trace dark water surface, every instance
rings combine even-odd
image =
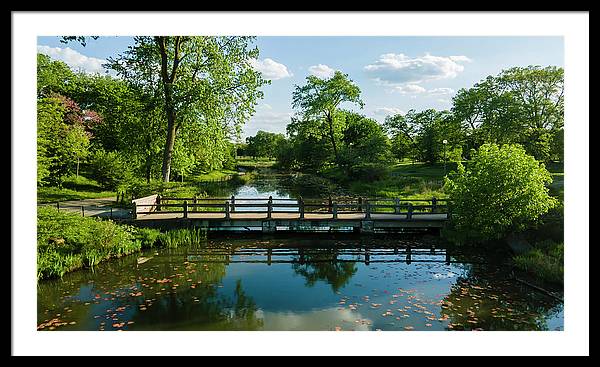
[[[204,246],[152,251],[107,262],[94,269],[69,273],[61,280],[41,281],[38,286],[38,329],[43,330],[563,330],[563,307],[560,302],[507,278],[499,265],[492,264],[483,258],[425,246],[416,239],[340,239],[315,237],[299,239],[213,238]],[[139,256],[151,259],[141,264],[137,260]]]

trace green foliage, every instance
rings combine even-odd
[[[466,238],[474,240],[485,240],[499,238],[510,231],[520,230],[538,219],[556,205],[557,200],[549,196],[547,186],[551,181],[551,176],[544,166],[527,154],[520,145],[506,145],[484,144],[479,148],[466,168],[460,162],[457,171],[452,173],[446,180],[444,190],[452,200],[452,221],[455,229],[464,234]]]
[[[343,117],[345,121],[342,140],[343,144],[340,154],[340,163],[356,173],[361,171],[353,168],[360,166],[370,166],[372,170],[374,166],[389,163],[392,159],[390,142],[383,129],[376,121],[355,113],[344,111]]]
[[[389,166],[379,163],[364,163],[351,166],[348,179],[353,180],[359,180],[367,182],[379,181],[385,179],[389,175],[390,171]]]
[[[246,142],[245,154],[254,157],[267,157],[271,158],[276,157],[279,148],[285,139],[283,134],[272,133],[259,130],[255,136],[247,137]]]
[[[468,89],[460,89],[453,99],[452,113],[461,124],[465,137],[465,152],[475,149],[484,143],[521,143],[537,160],[548,161],[551,150],[559,153],[562,149],[558,146],[551,149],[552,144],[563,145],[559,140],[554,141],[553,135],[562,130],[564,123],[564,69],[551,66],[543,68],[539,66],[529,66],[505,69],[498,76],[490,76]]]
[[[176,164],[180,174],[190,167],[189,161],[190,151],[197,151],[198,144],[208,146],[199,152],[211,156],[203,163],[213,167],[215,163],[213,153],[215,153],[220,166],[224,160],[223,156],[229,148],[227,143],[230,137],[239,136],[243,124],[252,115],[257,99],[262,98],[261,86],[268,83],[252,68],[251,61],[258,57],[258,49],[251,47],[252,37],[177,36],[171,37],[158,36],[154,37],[134,37],[135,44],[122,54],[115,58],[109,58],[110,67],[129,83],[144,89],[147,94],[157,97],[156,101],[163,111],[163,119],[166,123],[166,129],[163,137],[163,154],[162,172],[163,180],[169,181],[174,148],[177,140],[183,140],[177,149],[180,162]],[[195,162],[202,161],[196,155]]]
[[[310,174],[302,174],[297,176],[288,178],[284,183],[287,186],[295,188],[299,195],[310,198],[315,197],[326,197],[335,193],[337,189],[336,185],[327,179]]]
[[[531,274],[537,278],[546,282],[561,284],[564,282],[564,244],[550,241],[545,241],[534,244],[535,248],[526,254],[518,255],[513,258],[516,267],[521,270]]]
[[[68,94],[75,79],[75,75],[65,63],[60,61],[53,61],[49,56],[42,54],[37,54],[37,94],[38,98],[48,97],[56,93],[64,95]]]
[[[410,157],[416,160],[429,163],[435,163],[453,158],[455,160],[462,160],[456,155],[463,153],[461,148],[463,138],[460,125],[449,111],[438,111],[429,109],[421,112],[410,110],[404,115],[400,114],[386,117],[385,127],[395,143],[394,152],[398,158]]]
[[[88,133],[82,121],[82,115],[77,105],[61,96],[48,97],[37,100],[37,123],[38,127],[37,136],[37,152],[38,166],[37,179],[38,185],[54,184],[60,186],[65,176],[75,172],[78,162],[88,155],[90,142]]]
[[[39,207],[38,211],[37,238],[38,279],[54,277],[61,277],[67,272],[83,267],[91,267],[106,259],[113,257],[118,257],[138,251],[141,247],[140,241],[136,241],[132,234],[133,228],[120,226],[111,221],[103,221],[98,219],[60,211],[52,207]]]
[[[90,168],[94,178],[105,188],[119,191],[124,190],[133,182],[133,175],[130,166],[123,156],[117,152],[107,152],[102,150],[95,151],[90,160]]]
[[[161,234],[159,230],[151,228],[135,228],[133,232],[134,239],[139,242],[142,249],[152,248],[158,245],[158,241]]]
[[[207,234],[206,231],[199,228],[194,228],[188,229],[182,229],[170,230],[164,233],[161,233],[158,238],[161,243],[161,245],[167,248],[176,248],[183,245],[197,245],[205,243]]]
[[[362,108],[364,104],[360,97],[360,88],[349,79],[347,74],[336,71],[334,75],[328,79],[322,79],[312,75],[306,78],[307,83],[303,86],[295,86],[292,104],[293,108],[299,109],[301,113],[302,117],[300,121],[313,121],[318,123],[313,132],[316,136],[314,137],[326,138],[330,145],[335,158],[335,162],[339,165],[340,161],[338,145],[341,135],[343,119],[338,110],[338,106],[343,102],[357,104]]]

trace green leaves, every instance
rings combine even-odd
[[[453,225],[467,237],[476,240],[485,240],[498,238],[512,230],[520,230],[530,223],[535,221],[543,214],[556,205],[557,201],[548,195],[547,185],[552,181],[548,171],[519,145],[509,145],[483,144],[466,167],[459,163],[457,172],[453,172],[446,180],[444,189],[452,200]]]

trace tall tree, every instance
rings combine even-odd
[[[325,121],[328,136],[334,152],[336,163],[339,164],[340,160],[334,124],[339,105],[344,102],[356,104],[362,108],[364,104],[360,97],[360,90],[347,75],[337,70],[334,75],[328,79],[322,79],[311,75],[306,78],[307,83],[303,86],[295,86],[292,104],[294,108],[299,108],[304,116],[304,119],[310,120],[313,119]]]
[[[206,37],[157,36],[153,37],[136,37],[134,46],[115,59],[109,59],[114,69],[125,78],[136,78],[147,75],[149,71],[158,76],[162,90],[162,103],[167,124],[162,167],[162,177],[165,182],[169,182],[176,137],[179,130],[186,125],[203,124],[225,132],[225,136],[239,134],[242,125],[254,111],[255,101],[263,96],[259,88],[267,82],[251,67],[251,60],[258,56],[258,48],[249,48],[253,37]]]

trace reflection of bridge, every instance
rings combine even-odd
[[[452,260],[450,254],[446,249],[426,248],[414,248],[410,246],[405,247],[383,248],[359,248],[355,247],[349,248],[332,248],[326,249],[302,248],[245,248],[241,249],[213,248],[200,249],[186,252],[186,259],[191,262],[214,263],[264,263],[268,264],[295,263],[302,265],[312,263],[339,263],[348,262],[352,263],[361,262],[367,265],[374,263],[393,263],[404,262],[408,264],[415,263],[474,263],[464,260],[458,261]]]
[[[281,230],[300,232],[337,231],[349,231],[369,233],[380,232],[395,232],[410,229],[442,228],[450,216],[446,200],[434,198],[430,199],[406,200],[395,198],[368,199],[364,198],[339,200],[301,199],[251,198],[178,198],[153,195],[148,197],[134,200],[133,219],[139,225],[158,227],[184,227],[189,226],[217,230],[242,231],[254,229],[270,232]]]

